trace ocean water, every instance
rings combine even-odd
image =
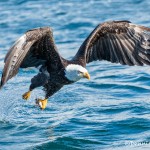
[[[33,69],[20,70],[19,74],[8,82],[0,92],[0,150],[80,150],[98,150],[102,149],[111,150],[118,150],[135,149],[137,150],[150,149],[150,66],[138,67],[134,67],[122,66],[118,64],[114,64],[104,61],[99,62],[97,61],[86,66],[91,76],[91,81],[83,80],[71,85],[66,86],[49,99],[48,107],[43,111],[35,106],[35,99],[43,95],[41,88],[37,89],[33,92],[30,100],[26,101],[22,100],[22,94],[27,91],[30,84],[30,80],[38,71]],[[58,0],[29,0],[0,0],[0,75],[4,65],[3,61],[6,53],[15,40],[21,36],[26,31],[33,28],[45,26],[49,26],[53,28],[54,35],[57,46],[62,56],[69,59],[74,55],[84,40],[93,29],[100,23],[109,20],[129,20],[135,23],[150,26],[150,0]]]

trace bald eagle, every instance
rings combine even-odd
[[[43,86],[45,91],[45,99],[37,99],[37,103],[42,110],[46,108],[48,98],[61,89],[64,85],[71,84],[83,78],[90,79],[90,76],[86,68],[86,64],[98,60],[105,60],[109,61],[113,63],[119,63],[123,65],[127,65],[131,66],[135,65],[142,66],[145,64],[150,65],[150,28],[134,24],[128,21],[109,21],[98,25],[90,34],[85,40],[74,57],[70,60],[66,60],[60,55],[54,42],[52,30],[50,27],[45,27],[33,29],[28,31],[15,42],[8,52],[4,61],[5,63],[2,75],[0,88],[10,79],[15,76],[18,72],[19,68],[37,67],[41,66],[38,74],[31,79],[31,84],[29,88],[29,91],[22,95],[23,99],[28,99],[30,96],[32,90],[38,87]]]

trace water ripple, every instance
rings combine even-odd
[[[71,85],[65,87],[49,99],[47,110],[41,111],[35,105],[34,99],[43,95],[41,89],[35,90],[32,94],[30,101],[22,101],[21,94],[28,90],[30,84],[30,80],[38,71],[34,69],[20,70],[19,75],[8,82],[0,92],[0,100],[1,104],[0,111],[0,149],[6,150],[15,149],[30,149],[34,150],[47,149],[73,149],[77,150],[82,149],[91,150],[108,149],[149,149],[150,144],[150,102],[149,100],[150,70],[149,66],[139,67],[134,67],[122,66],[118,64],[112,64],[105,61],[100,62],[96,61],[86,66],[91,75],[91,81],[83,80]],[[52,1],[40,0],[35,1],[27,0],[0,0],[0,9],[1,13],[0,18],[0,44],[0,74],[4,65],[3,60],[7,51],[14,41],[27,30],[41,26],[52,26],[56,42],[62,56],[66,58],[71,58],[76,52],[84,40],[98,23],[110,20],[129,20],[139,24],[150,26],[150,18],[149,11],[150,1],[146,0],[125,0],[121,1],[117,0],[89,0],[88,2],[85,0],[79,1],[71,0],[69,1],[65,0],[61,1],[51,0]],[[139,145],[143,142],[147,142],[147,144]]]

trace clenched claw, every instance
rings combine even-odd
[[[30,98],[31,92],[32,91],[27,91],[29,92],[24,93],[22,96],[23,99],[28,100]]]
[[[43,99],[45,100],[40,99],[36,99],[36,104],[43,110],[46,108],[48,99]]]

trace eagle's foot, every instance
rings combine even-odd
[[[31,92],[32,91],[27,91],[29,92],[24,93],[22,96],[23,99],[28,100],[30,98]]]
[[[36,99],[36,103],[43,111],[45,109],[47,105],[48,99],[43,99],[45,100],[40,99]]]

